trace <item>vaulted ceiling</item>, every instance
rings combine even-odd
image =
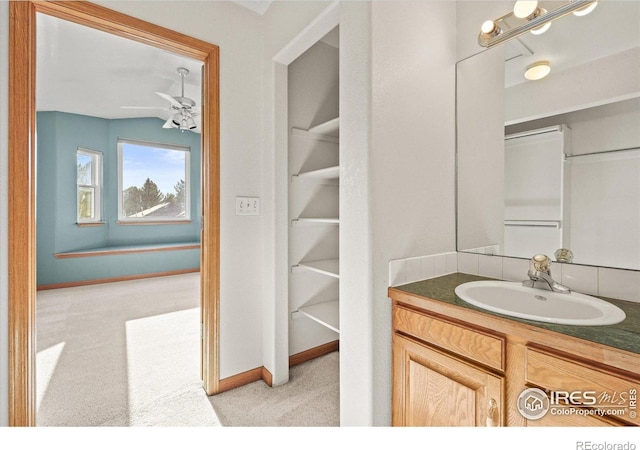
[[[154,92],[162,92],[176,97],[181,94],[181,81],[176,68],[185,66],[190,72],[185,81],[185,96],[194,99],[200,107],[201,89],[201,62],[183,57],[136,42],[38,13],[37,34],[38,38],[37,57],[37,109],[63,111],[105,118],[156,117],[165,120],[169,118],[168,103]],[[523,81],[524,66],[535,60],[547,59],[552,61],[553,70],[557,71],[599,57],[639,45],[640,1],[611,1],[601,3],[592,14],[584,17],[566,17],[556,21],[548,32],[539,36],[527,34],[509,44],[506,80],[507,86]],[[270,1],[235,1],[241,5],[262,15],[269,7]],[[323,39],[327,44],[338,46],[338,34],[337,29]],[[149,109],[126,109],[122,106],[137,107],[149,107]],[[479,24],[487,17],[478,17]]]
[[[154,92],[160,92],[175,96],[181,96],[181,80],[177,67],[187,68],[190,72],[185,78],[184,96],[196,101],[198,107],[201,102],[201,62],[194,60],[127,39],[43,14],[37,14],[37,40],[36,110],[41,111],[61,111],[110,119],[137,117],[156,117],[167,120],[172,113],[167,107],[169,103]],[[129,109],[121,107],[148,107],[150,109]]]

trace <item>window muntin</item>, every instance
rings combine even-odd
[[[102,192],[102,154],[99,152],[82,148],[78,148],[76,153],[77,173],[77,223],[101,222],[102,218],[102,211],[101,202]]]
[[[190,221],[190,182],[189,178],[190,166],[190,147],[119,139],[118,144],[118,217],[119,221],[144,222],[173,221]]]

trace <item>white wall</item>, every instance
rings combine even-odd
[[[391,421],[391,303],[387,296],[389,260],[398,258],[451,251],[455,249],[454,175],[455,135],[454,103],[456,48],[455,21],[455,2],[399,2],[395,1],[364,4],[358,2],[343,4],[341,14],[341,103],[341,146],[341,190],[341,303],[341,395],[341,425],[389,425]]]
[[[103,1],[99,4],[220,46],[220,143],[221,147],[220,206],[221,245],[220,286],[220,314],[222,318],[220,328],[220,377],[224,378],[262,365],[262,318],[263,272],[261,263],[263,256],[263,216],[235,216],[235,196],[262,197],[262,70],[262,47],[263,33],[261,16],[230,2],[218,1]],[[269,210],[271,204],[262,204],[262,211]]]
[[[0,426],[8,426],[8,344],[8,291],[8,210],[7,206],[8,202],[8,124],[6,119],[8,115],[8,43],[9,11],[8,2],[0,2],[0,119],[0,158],[0,344],[0,383]]]
[[[373,348],[373,274],[371,172],[370,152],[371,142],[371,100],[372,78],[371,53],[372,38],[371,12],[372,6],[370,2],[343,2],[340,8],[340,99],[341,141],[340,164],[341,168],[340,191],[340,246],[341,254],[340,313],[340,404],[341,426],[365,426],[373,424],[374,393]],[[389,351],[389,342],[380,351]]]

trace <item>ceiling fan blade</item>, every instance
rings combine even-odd
[[[156,92],[157,96],[158,95],[169,102],[174,106],[178,108],[182,108],[183,106],[182,104],[177,101],[171,96],[167,94],[159,92]]]
[[[162,128],[173,128],[173,122],[172,124],[173,116],[166,121],[166,122],[165,122]]]

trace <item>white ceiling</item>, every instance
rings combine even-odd
[[[195,100],[197,108],[201,106],[201,62],[180,56],[140,43],[39,13],[37,19],[36,107],[38,111],[61,111],[110,119],[138,117],[157,117],[166,121],[172,113],[166,108],[169,104],[154,92],[158,91],[174,96],[181,96],[181,80],[176,68],[185,67],[190,71],[185,80],[185,96]],[[121,106],[148,107],[157,107],[157,109],[125,109]]]
[[[256,0],[252,1],[233,1],[237,4],[256,12],[262,15],[265,13],[272,2],[271,0]]]

